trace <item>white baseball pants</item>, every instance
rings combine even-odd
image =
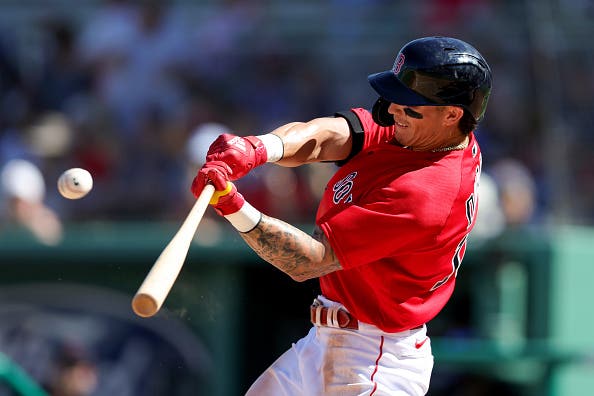
[[[247,392],[245,396],[330,396],[373,395],[408,396],[425,395],[428,390],[433,364],[433,357],[429,340],[425,327],[398,333],[385,333],[374,326],[359,322],[359,330],[349,330],[330,327],[314,326],[305,337],[301,339],[275,361],[255,382]],[[321,297],[325,306],[336,303]]]

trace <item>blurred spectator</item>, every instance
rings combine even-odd
[[[89,91],[91,82],[90,75],[85,69],[76,51],[76,32],[72,22],[58,19],[49,19],[41,22],[42,33],[44,38],[42,63],[39,74],[36,78],[40,80],[34,84],[35,92],[33,96],[39,111],[65,111],[70,101],[75,100],[79,95],[83,95]]]
[[[37,117],[33,120],[23,132],[26,137],[28,148],[37,158],[61,158],[67,155],[73,146],[74,132],[69,118],[62,114],[57,112],[51,112],[44,113],[40,112]]]
[[[189,37],[189,44],[192,48],[191,55],[200,77],[216,82],[222,90],[233,89],[232,85],[236,83],[235,79],[228,78],[237,73],[241,74],[244,66],[241,61],[245,58],[247,54],[257,43],[253,41],[249,43],[250,38],[262,23],[261,18],[262,6],[258,1],[224,0],[212,4],[206,18],[195,25]]]
[[[479,24],[482,19],[486,18],[492,14],[492,5],[490,0],[432,0],[430,5],[427,9],[427,15],[424,23],[437,31],[443,31],[447,29],[454,30],[462,23],[469,24]]]
[[[223,123],[237,133],[257,134],[290,119],[304,119],[341,110],[346,98],[356,98],[362,107],[367,105],[366,71],[375,67],[373,63],[387,56],[379,45],[416,32],[426,35],[451,32],[472,42],[480,41],[493,68],[496,84],[488,113],[477,136],[484,144],[486,165],[505,158],[516,158],[534,174],[539,193],[535,216],[542,217],[572,196],[571,222],[590,223],[594,220],[593,189],[590,154],[594,140],[587,132],[592,126],[590,94],[594,81],[590,46],[585,45],[590,29],[586,1],[566,0],[560,3],[560,14],[551,22],[561,27],[572,24],[551,53],[542,54],[533,44],[523,22],[527,9],[513,2],[433,0],[420,6],[379,0],[370,1],[348,0],[339,10],[314,3],[221,1],[196,3],[149,0],[100,0],[68,11],[48,13],[46,4],[36,2],[6,7],[0,33],[0,161],[15,158],[31,158],[50,181],[67,166],[87,167],[97,180],[97,192],[72,209],[56,199],[52,189],[47,200],[66,219],[165,219],[179,216],[186,191],[179,190],[179,182],[186,177],[185,145],[196,126],[211,122]],[[564,167],[567,180],[556,182],[543,154],[544,144],[554,145],[554,137],[546,136],[547,122],[534,98],[543,98],[548,88],[532,71],[543,55],[557,61],[559,72],[577,78],[565,79],[555,96],[559,118],[565,125],[566,151],[572,153]],[[289,170],[280,174],[261,174],[251,187],[253,195],[282,215],[281,200],[268,187],[280,182],[290,185],[283,193],[304,203],[303,214],[320,185],[311,185],[311,172]],[[53,154],[39,153],[39,145],[53,149]],[[569,190],[560,192],[546,190],[561,185]],[[330,11],[337,23],[327,24]],[[536,23],[530,29],[546,28]]]
[[[536,189],[534,180],[527,167],[517,160],[511,159],[502,159],[491,166],[489,171],[493,178],[497,187],[502,210],[507,227],[515,227],[533,223],[536,219]]]
[[[117,66],[119,57],[124,57],[127,50],[132,44],[135,31],[135,26],[134,22],[137,17],[138,11],[134,0],[101,0],[89,19],[84,22],[82,31],[79,36],[78,48],[80,58],[85,62],[95,63],[101,73],[103,67],[109,69],[112,65]]]
[[[475,239],[484,240],[496,237],[504,231],[506,226],[506,222],[500,201],[498,187],[496,183],[487,171],[483,171],[480,178],[479,191],[479,208],[475,225],[471,234],[471,238]]]
[[[62,240],[62,222],[56,213],[44,203],[46,190],[44,178],[37,166],[28,161],[20,159],[14,159],[5,164],[0,170],[0,218],[3,217],[10,223],[18,224],[31,232],[34,237],[41,243],[47,245],[56,245]]]
[[[171,114],[183,106],[184,98],[183,76],[189,68],[190,49],[187,45],[187,39],[184,21],[172,6],[170,1],[147,0],[141,1],[123,1],[105,1],[102,8],[88,23],[82,32],[79,44],[79,50],[84,61],[95,72],[97,93],[115,115],[124,140],[136,138],[142,132],[139,120],[147,113],[154,111]]]
[[[98,375],[98,368],[89,355],[89,353],[84,346],[70,345],[64,345],[58,349],[54,362],[54,369],[51,377],[51,383],[47,385],[51,396],[88,396],[93,395],[99,380]]]

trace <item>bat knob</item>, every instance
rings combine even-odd
[[[135,295],[132,301],[132,308],[135,313],[139,316],[144,317],[150,317],[156,314],[159,309],[159,307],[155,299],[147,294],[140,293]]]

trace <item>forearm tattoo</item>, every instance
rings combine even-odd
[[[323,232],[316,227],[312,237],[295,227],[280,220],[263,215],[261,220],[257,227],[247,233],[239,233],[246,242],[259,256],[296,280],[301,281],[322,276],[342,268],[336,257]]]

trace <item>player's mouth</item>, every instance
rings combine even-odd
[[[408,126],[397,121],[395,121],[395,125],[399,127],[404,128],[408,127]]]

